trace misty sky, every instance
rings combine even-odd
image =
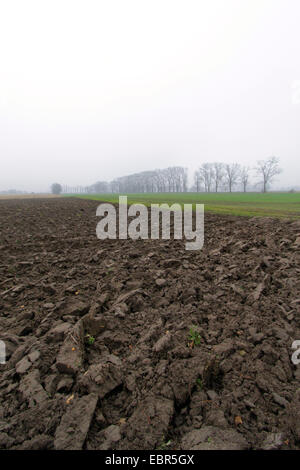
[[[108,180],[130,173],[181,164],[193,170],[203,162],[223,161],[254,165],[257,160],[273,155],[280,157],[284,172],[278,179],[277,186],[300,185],[300,0],[126,0],[45,0],[8,0],[0,3],[0,191],[12,188],[31,191],[47,191],[54,181],[71,185],[88,185],[98,180]]]

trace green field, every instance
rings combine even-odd
[[[127,194],[128,198],[128,204],[137,203],[142,203],[146,205],[153,203],[178,203],[182,204],[187,203],[201,203],[205,204],[205,211],[208,211],[220,214],[225,214],[245,216],[281,217],[282,218],[300,218],[300,192],[296,193],[277,193],[272,193],[195,193],[155,193]],[[117,203],[119,194],[91,194],[89,195],[74,195],[77,197],[88,199]]]

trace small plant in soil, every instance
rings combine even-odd
[[[158,448],[158,450],[167,450],[167,449],[171,444],[171,442],[173,441],[169,440],[166,442],[163,441],[161,445]]]
[[[203,388],[203,383],[201,378],[198,378],[196,381],[197,386],[201,391]]]
[[[86,341],[86,343],[90,346],[94,344],[95,340],[95,338],[89,334],[88,333],[85,337]]]
[[[190,328],[189,341],[188,345],[190,348],[194,348],[194,346],[199,346],[201,342],[201,337],[198,331],[193,327]]]

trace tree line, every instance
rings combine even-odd
[[[282,171],[279,166],[279,159],[276,157],[271,157],[265,160],[259,160],[254,168],[236,163],[229,164],[220,162],[210,163],[204,163],[194,172],[192,188],[188,186],[188,169],[181,166],[174,166],[163,169],[158,169],[151,171],[144,171],[124,176],[117,178],[110,182],[103,181],[99,181],[90,186],[80,186],[74,187],[62,186],[58,183],[54,183],[51,188],[53,194],[68,193],[152,193],[177,192],[188,192],[186,191],[214,193],[225,191],[232,192],[238,190],[245,192],[249,189],[250,185],[254,185],[262,191],[266,193],[275,177]],[[261,179],[254,184],[250,179],[253,172]]]
[[[266,160],[259,160],[254,168],[250,168],[249,166],[243,166],[237,163],[226,164],[218,162],[212,163],[203,163],[194,174],[194,187],[195,192],[213,192],[226,191],[231,192],[238,188],[244,192],[247,192],[251,182],[250,180],[251,174],[255,173],[256,176],[260,177],[259,181],[252,183],[257,187],[261,187],[262,192],[267,192],[275,176],[283,171],[279,168],[279,159],[276,157],[271,157]]]

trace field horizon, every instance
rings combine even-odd
[[[300,192],[290,193],[279,192],[257,193],[250,192],[246,193],[237,192],[231,193],[196,193],[188,192],[186,193],[127,193],[77,194],[63,195],[66,197],[75,197],[85,199],[102,201],[114,203],[118,203],[118,199],[120,195],[126,195],[128,198],[128,204],[142,203],[149,207],[153,203],[166,203],[171,204],[175,203],[184,204],[205,204],[205,211],[225,215],[231,215],[251,217],[267,217],[300,219]]]

